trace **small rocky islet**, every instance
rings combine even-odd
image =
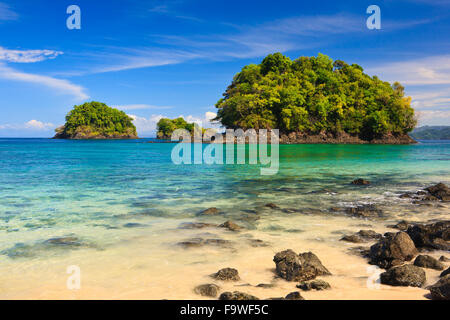
[[[429,298],[436,300],[450,300],[450,268],[445,265],[450,259],[443,255],[438,259],[426,253],[437,251],[450,251],[450,221],[436,221],[428,223],[414,223],[401,220],[397,224],[386,226],[392,229],[398,229],[398,232],[387,232],[383,235],[372,230],[363,229],[354,234],[344,235],[340,240],[351,243],[358,243],[375,242],[366,249],[354,250],[367,259],[368,264],[375,265],[385,270],[380,275],[380,282],[384,285],[417,287],[429,290]],[[303,291],[316,291],[332,289],[332,285],[319,277],[331,276],[331,272],[322,263],[318,256],[312,252],[297,253],[289,248],[275,254],[273,260],[275,264],[274,277],[290,282],[297,282],[296,287]],[[408,193],[408,197],[403,194],[398,198],[411,198],[416,204],[432,201],[438,201],[445,202],[449,201],[450,190],[443,182],[414,193]],[[193,290],[198,294],[205,296],[214,297],[218,295],[220,300],[259,300],[257,296],[239,291],[228,291],[218,294],[219,285],[215,284],[209,284]],[[234,268],[224,268],[213,274],[212,278],[218,281],[231,282],[241,281],[238,270]],[[374,206],[366,205],[345,213],[362,218],[380,218],[380,210]],[[426,270],[442,271],[437,282],[427,286]],[[269,298],[279,300],[304,300],[299,291],[293,291],[284,297]],[[226,225],[236,225],[231,220],[219,225],[198,225],[201,226],[227,228]],[[356,186],[366,186],[371,183],[362,179],[358,179],[351,183]],[[220,210],[216,208],[206,209],[207,214],[218,215],[222,214]],[[276,203],[269,203],[264,206],[270,209],[282,210]],[[260,283],[254,287],[261,288],[272,288],[276,285]],[[228,228],[232,231],[241,231],[241,227],[234,228]],[[210,296],[205,292],[214,291]],[[366,213],[376,211],[372,214]]]

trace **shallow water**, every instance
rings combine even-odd
[[[398,195],[406,191],[416,191],[437,182],[450,183],[450,142],[426,142],[411,146],[325,145],[280,145],[280,169],[277,175],[261,177],[258,165],[174,165],[169,158],[174,144],[148,143],[144,140],[128,141],[72,141],[37,139],[0,139],[0,298],[76,298],[199,299],[192,290],[197,284],[215,282],[208,276],[224,266],[239,269],[242,281],[235,283],[218,283],[223,290],[240,290],[263,298],[284,296],[295,289],[295,284],[274,278],[272,257],[276,252],[289,248],[297,252],[314,251],[333,275],[325,279],[333,286],[331,291],[302,293],[307,299],[421,299],[428,292],[423,289],[382,286],[378,289],[368,289],[367,280],[371,275],[366,260],[352,253],[349,249],[358,245],[338,241],[342,236],[363,229],[372,229],[382,233],[394,230],[385,227],[400,220],[426,221],[450,217],[449,203],[441,203],[428,206],[414,204],[408,199],[399,199]],[[371,220],[349,217],[339,211],[330,211],[332,207],[344,208],[361,204],[376,204],[383,212],[383,217]],[[244,231],[236,233],[214,227],[190,230],[178,228],[181,223],[198,221],[219,224],[230,219],[244,227]],[[182,240],[197,238],[230,240],[226,246],[208,246],[186,249],[176,244]],[[67,290],[67,269],[71,264],[81,267],[82,283],[80,290]],[[218,207],[223,213],[213,217],[198,216],[199,212],[210,207]],[[352,186],[349,182],[360,177],[370,180],[372,184],[366,187]],[[73,237],[74,241],[67,244],[47,242],[54,237]],[[427,270],[428,282],[433,283],[440,272]],[[272,289],[254,288],[257,283],[276,283]],[[251,239],[262,239],[267,246],[254,247]],[[273,210],[263,206],[274,201],[282,210]]]

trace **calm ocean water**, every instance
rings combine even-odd
[[[185,221],[207,221],[197,215],[201,210],[211,207],[218,207],[225,213],[219,218],[209,218],[215,222],[232,219],[253,230],[261,237],[275,233],[288,234],[303,226],[283,225],[282,219],[288,216],[287,212],[261,209],[265,203],[274,202],[282,208],[298,210],[289,214],[290,219],[307,214],[318,215],[318,222],[334,215],[328,211],[332,207],[346,207],[366,203],[375,203],[394,221],[406,214],[422,218],[425,213],[430,219],[438,215],[449,215],[448,207],[424,209],[398,197],[402,192],[420,189],[438,181],[450,184],[450,141],[429,141],[407,146],[363,145],[280,145],[280,173],[272,176],[260,176],[259,166],[245,165],[174,165],[170,157],[173,144],[148,143],[144,140],[122,141],[73,141],[42,139],[0,139],[0,269],[4,278],[6,273],[19,269],[26,275],[30,268],[40,268],[51,260],[71,256],[76,252],[91,252],[92,256],[125,245],[138,250],[139,236],[152,235],[147,241],[165,245],[164,250],[170,250],[177,236],[170,234],[171,227]],[[48,245],[47,239],[69,235],[76,238],[75,244],[64,246]],[[368,187],[351,186],[349,182],[360,177],[370,180],[372,184]],[[0,287],[0,293],[7,297],[13,290]],[[22,287],[18,279],[15,286]],[[24,284],[21,293],[28,289]],[[181,266],[188,261],[179,261]]]

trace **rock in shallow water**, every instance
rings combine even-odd
[[[289,281],[302,281],[314,279],[317,275],[331,275],[327,268],[323,266],[321,262],[317,256],[311,252],[302,253],[298,255],[292,250],[290,249],[280,252],[275,255],[273,260],[276,265],[276,272],[278,276]]]
[[[358,178],[360,179],[357,179],[353,181],[352,182],[353,185],[369,185],[370,183],[370,181],[364,179]]]
[[[370,263],[386,269],[400,264],[406,261],[409,261],[415,257],[418,253],[413,241],[411,239],[405,232],[399,232],[393,235],[387,234],[388,236],[382,239],[377,243],[371,246],[369,255],[370,259]]]
[[[217,296],[220,289],[220,287],[214,284],[203,284],[198,286],[194,289],[194,291],[195,293],[203,296],[214,297],[216,297]]]
[[[216,215],[220,213],[220,212],[216,207],[212,207],[204,210],[199,214],[204,215]]]
[[[404,265],[402,266],[394,267],[381,274],[380,277],[381,283],[394,286],[404,286],[421,287],[425,284],[426,280],[426,275],[424,270],[419,267],[412,265]]]
[[[444,265],[436,259],[428,255],[421,255],[417,256],[414,262],[414,265],[420,267],[433,269],[438,270],[442,270],[444,269]]]
[[[235,292],[225,292],[220,295],[219,300],[259,300],[259,298],[249,294],[237,291],[233,291]]]
[[[219,227],[228,229],[228,230],[236,232],[236,231],[240,231],[242,228],[238,225],[235,223],[231,221],[226,221],[226,222],[220,225],[219,226]]]
[[[360,230],[360,231],[353,235],[346,235],[342,238],[340,240],[354,243],[358,243],[365,242],[373,240],[378,240],[382,238],[382,235],[372,230]]]
[[[448,268],[441,273],[440,276],[441,277],[445,277],[445,276],[450,274],[450,267]]]
[[[450,300],[450,275],[447,275],[441,279],[436,283],[433,285],[429,287],[430,292],[433,300]]]
[[[292,292],[285,296],[284,300],[306,300],[301,296],[300,292],[299,292],[295,291],[297,292]]]
[[[302,282],[297,285],[297,288],[307,291],[312,290],[324,290],[331,289],[331,287],[329,283],[323,280],[316,279],[318,280],[304,281]]]
[[[213,275],[213,278],[217,280],[228,281],[239,281],[240,279],[238,272],[239,271],[233,268],[223,268]]]
[[[450,221],[441,221],[436,223],[428,224],[417,224],[409,227],[407,232],[418,248],[425,248],[443,250],[450,250]]]

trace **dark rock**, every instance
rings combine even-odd
[[[407,221],[403,220],[394,225],[389,225],[388,227],[396,229],[403,231],[406,231],[410,225]]]
[[[240,279],[238,272],[239,271],[233,268],[223,268],[213,275],[213,278],[217,280],[228,281],[239,281]]]
[[[360,179],[357,179],[353,181],[352,182],[353,185],[369,185],[370,183],[370,181],[359,178]]]
[[[360,231],[353,235],[347,235],[340,239],[343,241],[358,243],[374,240],[378,240],[382,238],[382,235],[372,230],[360,230]]]
[[[235,223],[231,221],[226,221],[226,222],[218,226],[224,228],[225,228],[231,231],[236,231],[234,232],[241,230],[241,227]]]
[[[188,222],[180,224],[179,228],[182,229],[201,229],[211,227],[216,227],[217,225],[207,223],[195,222]]]
[[[431,186],[425,189],[427,191],[433,196],[439,199],[440,200],[447,200],[450,195],[450,188],[444,184],[442,183],[438,183],[437,185],[433,186]]]
[[[317,280],[305,281],[304,281],[298,284],[297,287],[298,288],[306,291],[313,290],[322,290],[331,289],[331,288],[330,284],[323,280],[315,279]]]
[[[301,296],[300,292],[296,291],[297,292],[292,292],[285,296],[284,300],[306,300]]]
[[[386,269],[412,259],[418,254],[418,252],[413,242],[406,232],[399,232],[394,235],[388,233],[387,236],[372,246],[371,246],[369,255],[371,264],[375,264],[381,267]]]
[[[450,274],[450,267],[448,268],[441,273],[440,276],[441,277],[443,277],[449,274]]]
[[[354,247],[350,248],[349,249],[350,252],[359,256],[365,257],[365,258],[369,257],[370,252],[370,248],[369,247],[359,246],[358,247]]]
[[[429,287],[430,292],[433,300],[450,300],[450,275],[446,275],[445,277],[441,278],[438,282],[433,285]]]
[[[255,287],[264,288],[272,288],[276,286],[273,284],[259,283],[261,284],[259,284]]]
[[[275,209],[279,208],[276,204],[272,203],[268,203],[264,205],[266,206],[264,207],[272,208],[270,209]]]
[[[401,266],[393,267],[380,275],[381,283],[394,286],[403,286],[422,287],[426,281],[426,275],[424,270],[419,267],[412,265],[405,265]]]
[[[214,297],[216,297],[218,294],[219,289],[220,291],[220,287],[214,284],[204,284],[197,286],[194,290],[195,293],[203,296]]]
[[[450,262],[450,259],[444,256],[441,256],[439,259],[439,261],[444,262]]]
[[[302,281],[314,279],[317,275],[330,275],[331,273],[322,264],[316,255],[310,252],[302,253],[298,255],[292,250],[289,249],[284,251],[280,252],[275,255],[273,260],[276,265],[276,272],[278,276],[289,281]]]
[[[407,193],[403,194],[402,194],[398,197],[401,198],[412,198],[413,196],[411,194]]]
[[[345,209],[346,213],[357,217],[367,218],[370,217],[378,217],[382,215],[382,210],[378,209],[375,205],[371,204],[367,204],[359,206],[355,207],[350,207]]]
[[[216,215],[220,213],[220,212],[217,208],[213,207],[207,209],[202,211],[201,214],[204,215]]]
[[[259,298],[249,294],[237,291],[233,291],[235,292],[225,292],[220,295],[219,300],[259,300]]]
[[[341,238],[340,240],[343,241],[355,243],[361,243],[366,241],[359,236],[355,234],[353,235],[347,235]]]
[[[420,267],[433,269],[438,270],[442,270],[444,269],[444,265],[436,259],[428,255],[418,255],[414,262],[414,265]]]
[[[426,224],[417,224],[409,227],[407,232],[418,248],[425,248],[443,250],[450,250],[450,221],[441,221],[435,223],[424,225]]]

